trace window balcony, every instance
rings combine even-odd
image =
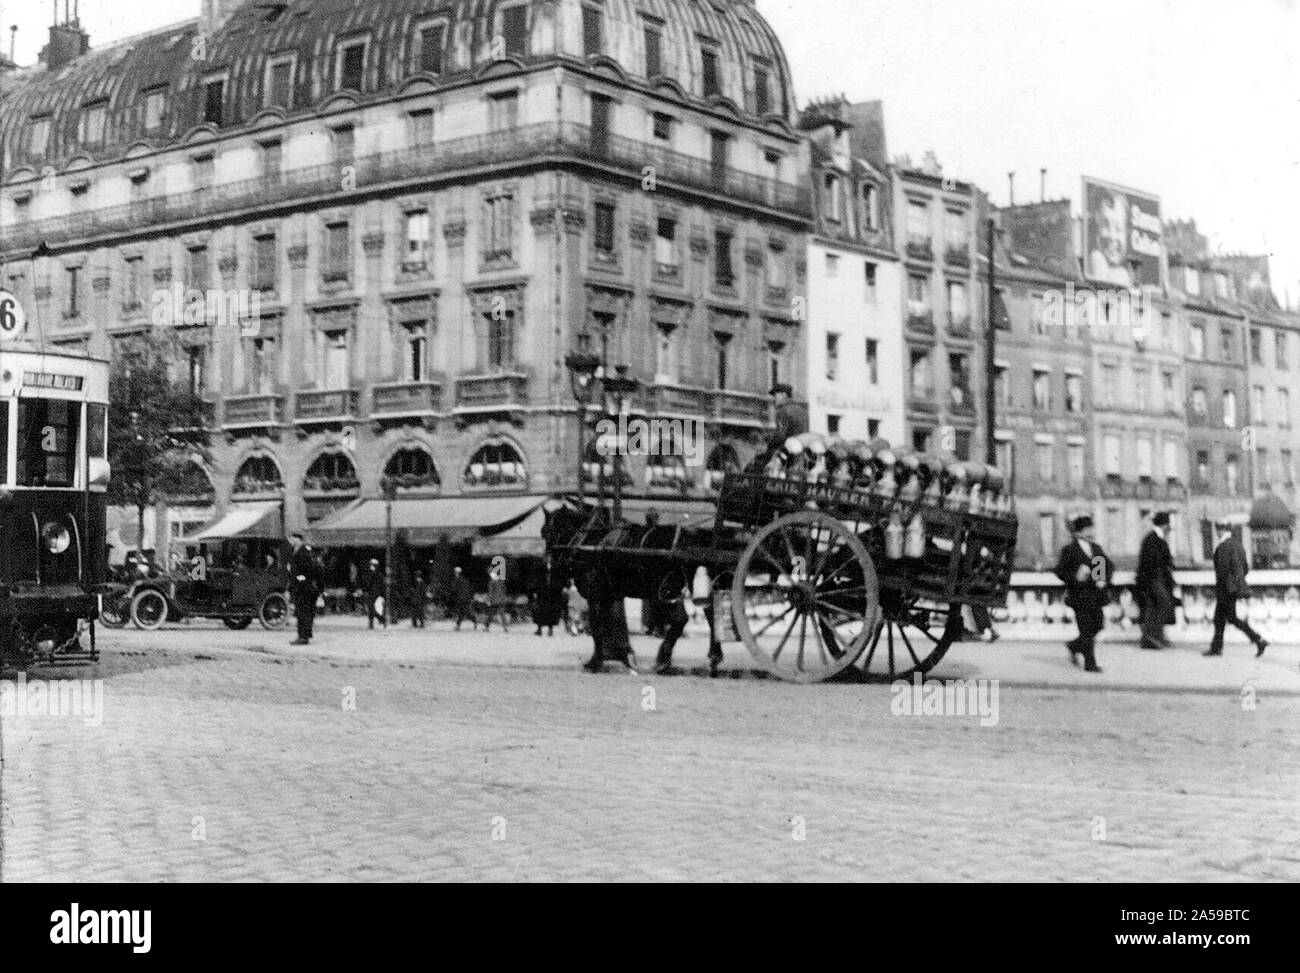
[[[682,276],[681,268],[680,264],[674,263],[665,263],[656,261],[654,265],[654,279],[659,282],[677,284],[681,282]]]
[[[972,332],[971,319],[968,314],[957,317],[949,314],[947,318],[946,331],[951,335],[958,337],[970,337]]]
[[[928,334],[934,334],[935,328],[933,314],[931,311],[927,310],[922,312],[914,311],[909,312],[907,321],[908,328],[913,331]]]
[[[294,418],[298,425],[354,421],[359,414],[359,393],[351,389],[338,389],[334,390],[301,390],[296,393]]]
[[[440,380],[378,384],[371,388],[371,418],[394,418],[427,416],[437,414],[441,408],[443,384]]]
[[[284,413],[283,409],[284,397],[279,395],[264,394],[226,397],[224,401],[224,414],[223,427],[228,429],[233,428],[269,427],[282,424]]]
[[[929,237],[909,237],[906,244],[906,254],[908,258],[916,260],[933,261],[934,257],[932,242]]]
[[[771,404],[769,398],[764,395],[724,390],[714,390],[711,394],[716,420],[724,424],[760,427],[768,427],[771,423]]]
[[[528,399],[528,375],[516,372],[464,377],[456,380],[456,410],[465,412],[506,410],[526,406]]]
[[[960,267],[969,267],[971,263],[970,249],[965,245],[956,246],[950,245],[945,249],[945,261],[948,265]]]
[[[549,121],[466,137],[354,157],[357,191],[374,192],[377,188],[483,166],[531,165],[546,161],[598,163],[639,177],[647,165],[653,166],[659,181],[803,217],[811,216],[811,187],[779,181],[667,149],[659,145],[615,135],[594,141],[589,126],[567,122]],[[189,192],[155,196],[114,207],[91,209],[7,227],[0,249],[6,252],[33,247],[42,241],[51,245],[75,240],[110,239],[146,229],[154,233],[169,229],[171,224],[210,223],[215,216],[266,212],[277,207],[303,209],[314,200],[334,206],[339,199],[337,163],[326,163],[215,185],[201,195]]]
[[[712,402],[709,392],[703,389],[665,384],[656,384],[649,386],[646,404],[646,410],[651,417],[673,416],[704,417],[713,415]]]

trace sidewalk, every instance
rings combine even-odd
[[[1153,692],[1191,692],[1240,695],[1250,687],[1257,693],[1300,695],[1300,643],[1273,644],[1259,660],[1246,640],[1229,636],[1222,658],[1202,658],[1202,646],[1187,644],[1160,651],[1144,651],[1120,632],[1105,632],[1098,644],[1097,657],[1104,673],[1090,674],[1072,666],[1062,643],[1055,641],[1024,641],[1004,637],[996,643],[956,643],[930,677],[942,679],[997,679],[1005,684],[1031,687],[1098,688]],[[316,622],[316,637],[310,647],[291,647],[292,629],[270,633],[254,627],[239,633],[197,622],[147,633],[129,629],[102,632],[99,645],[107,652],[158,648],[196,654],[254,652],[289,658],[321,658],[347,662],[427,663],[522,668],[568,668],[576,670],[591,653],[589,636],[571,637],[558,630],[554,637],[535,637],[531,623],[504,632],[463,629],[456,633],[451,622],[432,622],[422,631],[401,624],[388,631],[367,629],[364,617],[326,616]],[[690,629],[675,650],[675,663],[690,671],[707,667],[707,638]],[[723,671],[736,676],[756,668],[742,643],[726,643]],[[633,634],[633,645],[646,676],[655,656],[657,640]]]

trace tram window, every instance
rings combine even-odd
[[[106,428],[107,405],[91,403],[87,407],[87,457],[104,459],[107,455]]]
[[[9,478],[8,461],[9,409],[9,405],[7,401],[0,400],[0,485],[6,484]]]
[[[17,485],[31,487],[73,487],[75,478],[80,404],[54,399],[18,399],[18,432]]]

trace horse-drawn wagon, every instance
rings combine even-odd
[[[1004,606],[1014,556],[1017,520],[1000,471],[975,463],[943,463],[923,455],[895,453],[886,443],[856,444],[805,434],[793,440],[764,468],[725,476],[711,525],[614,524],[603,507],[553,551],[562,569],[576,577],[599,576],[624,598],[676,599],[702,566],[711,579],[715,637],[741,640],[756,661],[778,678],[801,682],[825,681],[854,666],[869,677],[895,679],[929,671],[963,634],[962,608]]]

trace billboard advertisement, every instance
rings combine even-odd
[[[1163,238],[1159,197],[1090,178],[1083,177],[1083,235],[1085,254],[1085,276],[1095,282],[1122,286],[1161,285],[1161,253]]]

